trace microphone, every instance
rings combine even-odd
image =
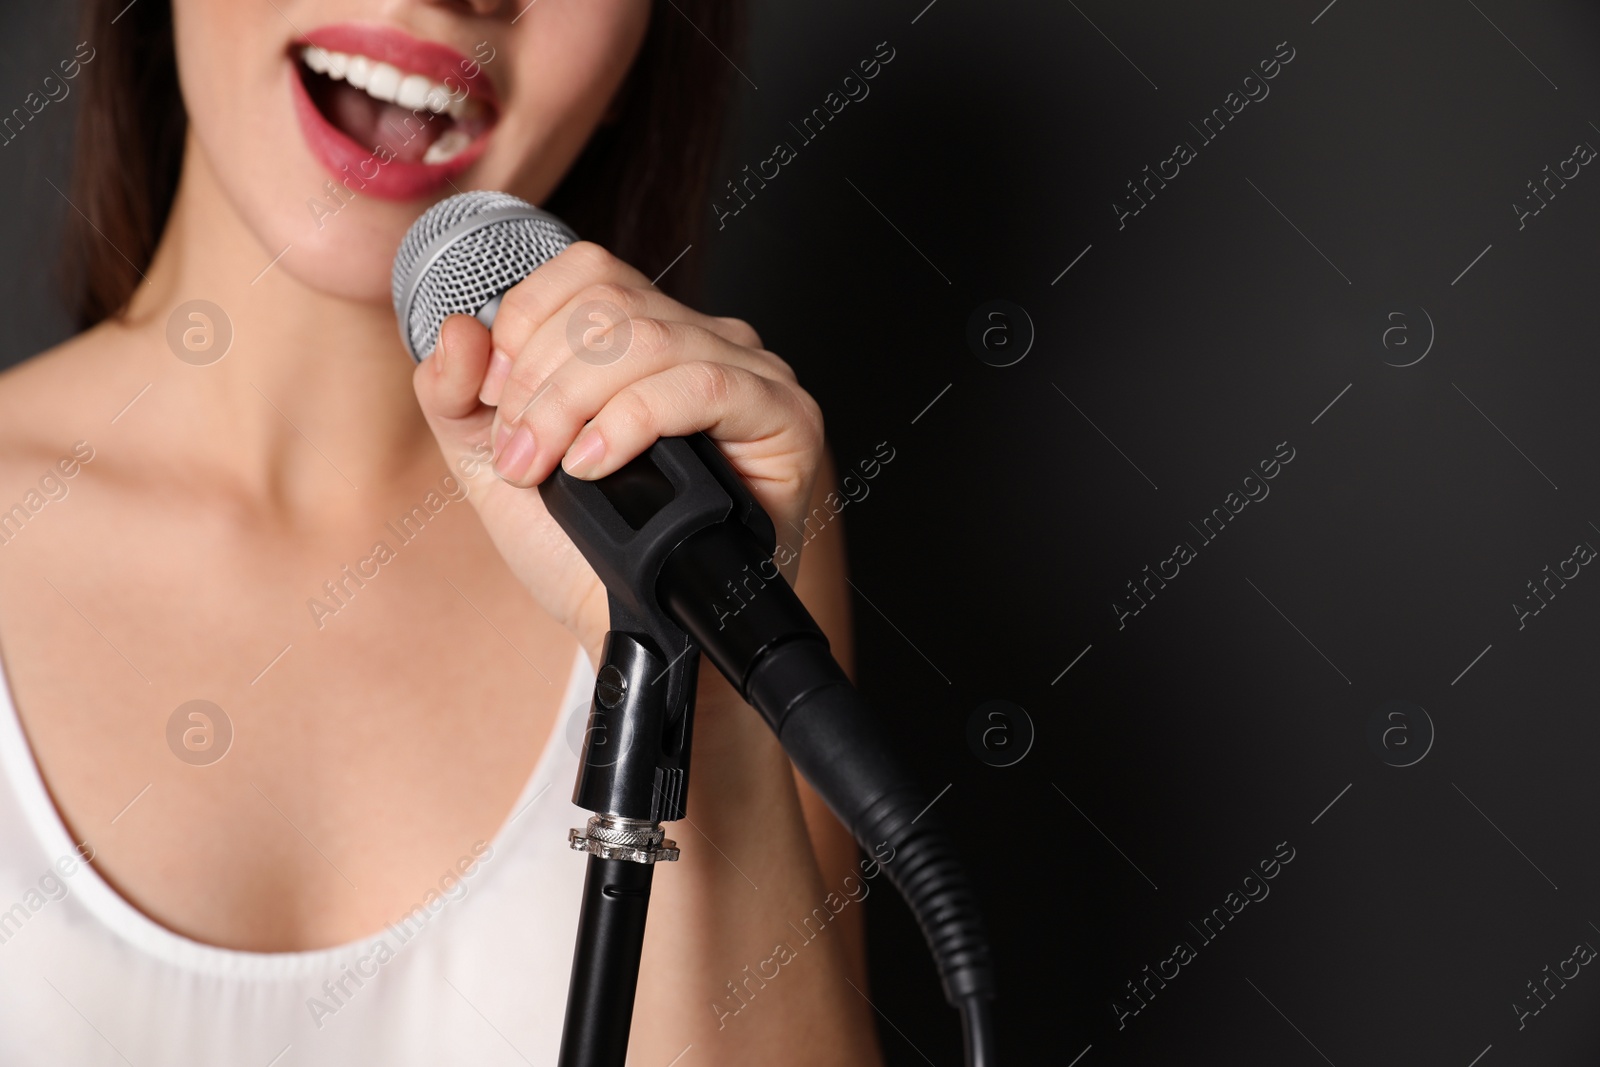
[[[407,351],[418,364],[433,352],[444,320],[455,314],[466,314],[491,327],[503,293],[579,238],[562,222],[511,194],[480,190],[449,197],[426,211],[407,231],[395,256],[392,272],[392,299]]]
[[[664,697],[653,696],[662,721],[645,730],[629,725],[618,757],[592,761],[588,745],[573,801],[612,820],[588,832],[608,842],[655,827],[654,847],[676,851],[660,838],[659,823],[683,817],[696,649],[706,656],[774,731],[793,763],[868,853],[893,857],[881,865],[917,917],[937,964],[947,999],[962,1012],[968,1067],[993,1067],[993,1032],[988,1005],[994,994],[993,964],[975,893],[951,841],[929,809],[925,793],[899,764],[880,717],[859,695],[832,656],[822,631],[772,562],[777,538],[770,519],[708,437],[664,438],[614,474],[588,483],[557,468],[538,489],[548,510],[590,563],[608,590],[611,612],[606,659],[597,679],[594,722],[626,698],[644,700],[649,681],[673,673]],[[446,199],[425,212],[408,231],[395,258],[392,293],[406,348],[418,363],[432,353],[445,318],[465,313],[490,326],[505,292],[577,238],[560,220],[509,194],[476,190]],[[614,852],[574,831],[574,846],[613,859]],[[741,609],[732,617],[721,604],[734,586],[744,590]],[[631,1005],[632,985],[610,991]],[[636,849],[622,858],[655,862]]]

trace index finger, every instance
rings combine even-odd
[[[544,263],[506,293],[496,314],[492,330],[493,348],[514,359],[542,324],[576,298],[584,289],[597,284],[608,283],[637,288],[650,288],[650,280],[634,268],[593,242],[578,241]]]

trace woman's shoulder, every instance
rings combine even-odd
[[[20,481],[33,481],[62,461],[69,465],[75,449],[92,451],[92,440],[114,431],[120,406],[133,399],[133,393],[119,399],[113,390],[129,377],[117,372],[117,351],[127,352],[128,341],[106,327],[95,327],[0,372],[0,491]]]

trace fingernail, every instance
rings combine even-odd
[[[504,480],[518,482],[525,478],[534,458],[535,452],[535,443],[531,430],[524,425],[520,425],[500,450],[494,465],[495,472]]]
[[[506,443],[512,431],[512,426],[505,422],[500,421],[497,415],[493,439],[493,455],[498,458]]]
[[[508,377],[512,366],[509,356],[497,347],[492,352],[490,362],[479,395],[480,400],[486,404],[494,405],[497,401],[504,384]]]
[[[563,468],[574,477],[585,478],[597,467],[605,451],[605,443],[599,432],[591,428],[584,430],[570,448],[563,460]]]

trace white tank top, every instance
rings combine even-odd
[[[565,734],[575,707],[587,708],[595,674],[585,652],[579,648],[553,731],[521,796],[483,855],[463,857],[464,877],[441,870],[440,889],[422,895],[410,916],[357,941],[324,950],[276,953],[237,951],[194,942],[139,913],[82,860],[41,779],[0,670],[0,865],[0,1063],[10,1067],[230,1067],[518,1065],[553,1063],[557,1056],[586,861],[566,844],[566,830],[583,825],[589,814],[569,803],[578,760]]]

